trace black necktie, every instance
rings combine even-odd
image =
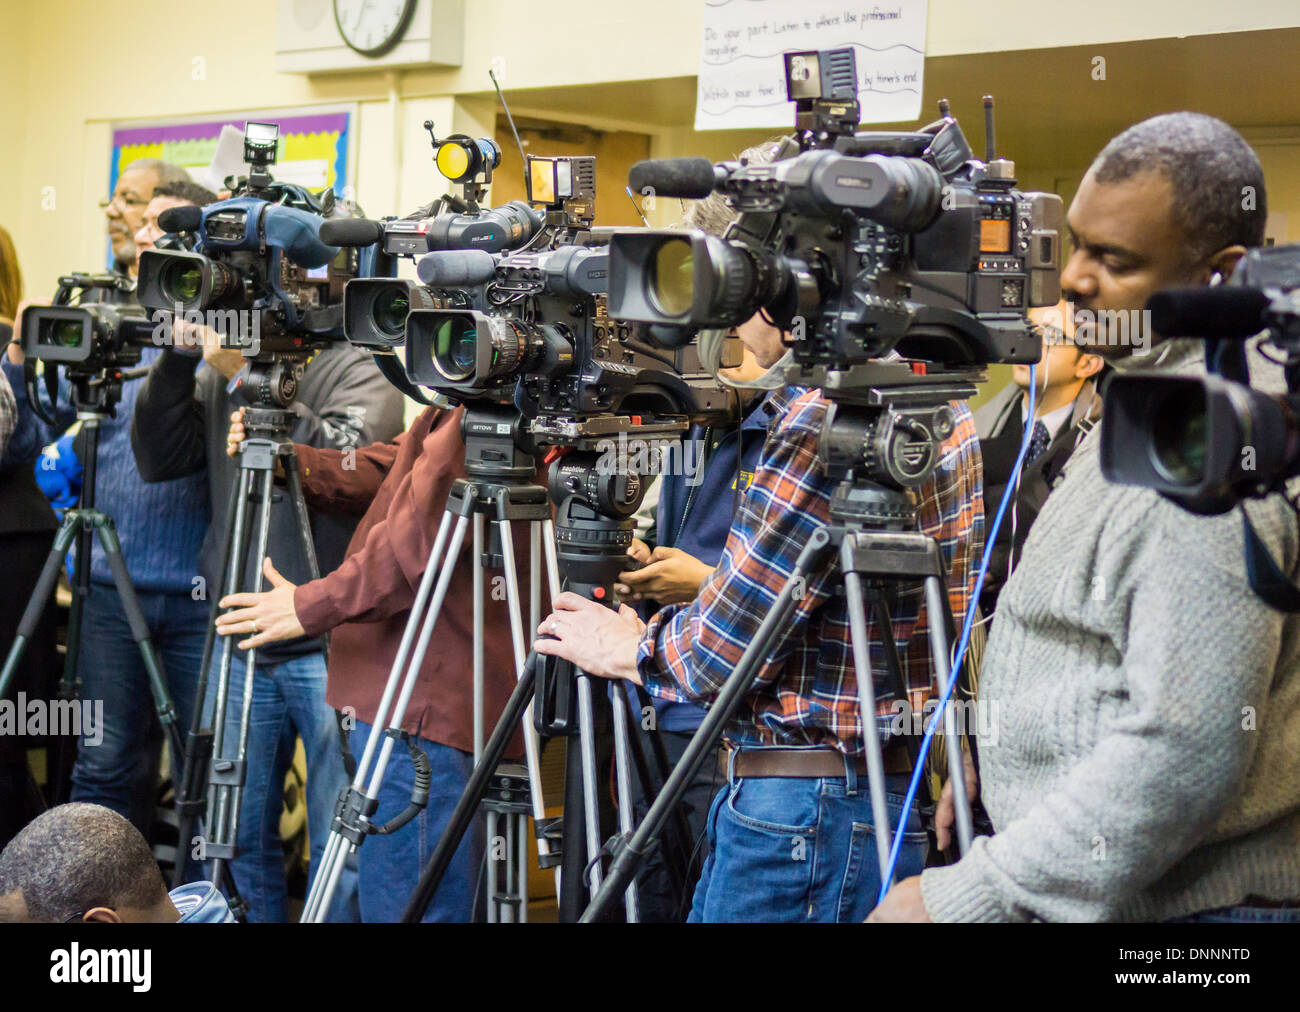
[[[1032,464],[1045,452],[1051,440],[1047,428],[1041,419],[1035,421],[1026,459],[1026,464]]]

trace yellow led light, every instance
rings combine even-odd
[[[467,173],[470,163],[469,153],[458,143],[446,143],[439,148],[436,157],[436,165],[439,171],[450,180],[457,181]]]

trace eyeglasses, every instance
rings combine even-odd
[[[150,202],[145,199],[138,198],[131,194],[117,193],[108,198],[103,198],[98,201],[98,205],[102,211],[115,204],[120,204],[125,208],[131,209],[145,207]]]

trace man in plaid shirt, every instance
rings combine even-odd
[[[860,921],[872,910],[880,884],[870,833],[873,822],[847,615],[837,557],[833,552],[821,570],[808,573],[785,636],[767,658],[728,731],[727,784],[714,800],[708,822],[711,852],[694,895],[691,921]],[[539,629],[538,652],[564,656],[592,675],[640,682],[651,694],[710,705],[773,604],[812,533],[830,522],[830,498],[836,483],[824,474],[817,457],[818,439],[828,403],[818,392],[790,388],[770,394],[767,403],[774,418],[756,473],[737,514],[721,561],[692,604],[663,609],[644,627],[626,605],[616,612],[572,593],[561,594]],[[920,528],[940,542],[953,614],[960,623],[969,604],[984,530],[979,444],[967,405],[954,403],[956,430],[942,446],[937,471],[918,491]],[[913,707],[937,691],[929,651],[926,615],[920,585],[903,587],[890,610]],[[885,764],[892,828],[898,830],[909,767],[900,737],[886,741]],[[737,330],[763,366],[773,365],[784,352],[781,332],[756,317]],[[907,816],[897,871],[900,877],[920,873],[928,844],[915,808]],[[877,730],[886,732],[893,709],[878,631],[868,617],[880,720]]]

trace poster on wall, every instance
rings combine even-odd
[[[849,47],[855,49],[862,123],[888,123],[918,119],[921,107],[928,0],[885,0],[876,4],[859,0],[706,0],[697,89],[695,130],[790,128],[794,113],[786,98],[783,53],[793,50],[816,50]]]
[[[277,179],[319,189],[329,186],[341,194],[349,182],[351,110],[284,115],[271,111],[192,121],[125,126],[113,129],[110,174],[110,193],[124,167],[139,158],[159,158],[185,167],[196,182],[205,183],[204,177],[217,152],[223,128],[228,127],[242,135],[246,120],[277,122],[280,128],[277,162],[272,171]]]

